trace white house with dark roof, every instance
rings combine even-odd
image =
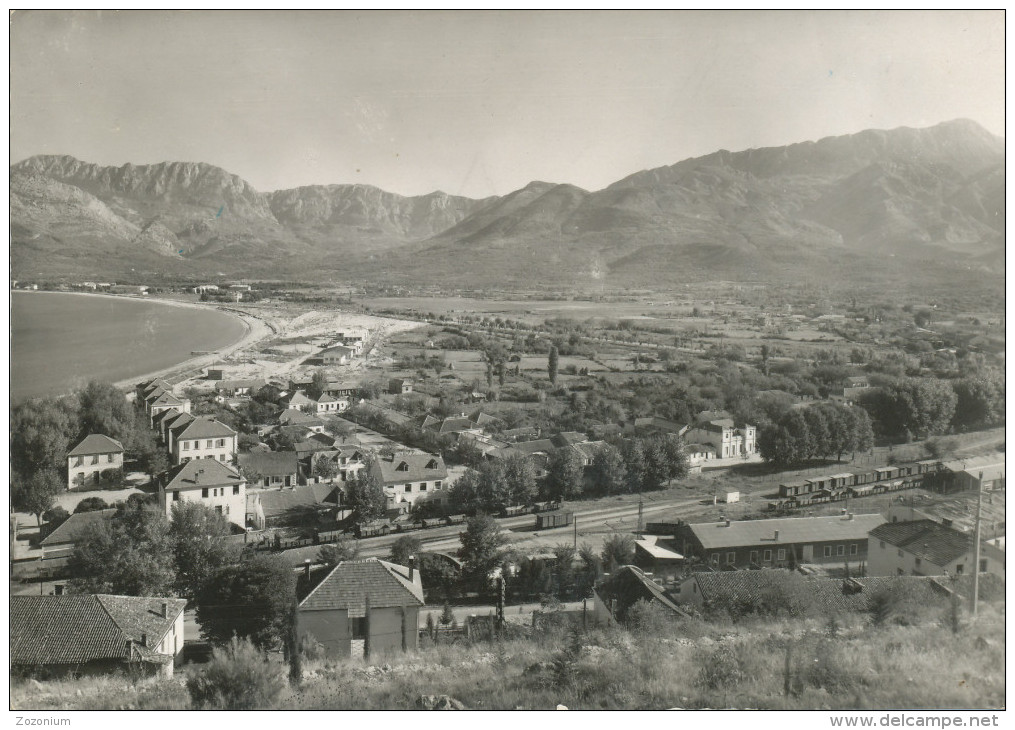
[[[446,492],[447,469],[442,457],[420,452],[411,452],[405,451],[379,456],[371,462],[375,475],[381,483],[388,500],[388,507],[395,507],[402,503],[407,503],[411,508],[419,501],[430,499],[443,499]]]
[[[281,451],[279,452],[255,452],[239,454],[237,458],[238,464],[243,473],[252,478],[247,487],[279,488],[296,486],[299,472],[298,456],[295,451]]]
[[[171,469],[161,478],[158,492],[160,505],[167,517],[171,518],[173,505],[188,501],[200,502],[222,514],[233,523],[245,528],[246,502],[246,479],[231,465],[209,458],[200,458],[185,462]]]
[[[723,412],[702,412],[695,421],[687,427],[682,435],[686,442],[707,445],[714,447],[716,456],[721,459],[752,456],[757,453],[757,426],[746,424],[738,428],[734,421]]]
[[[336,345],[322,350],[318,355],[325,366],[334,366],[347,364],[354,357],[355,352],[352,348],[341,345]]]
[[[349,399],[333,396],[327,393],[323,393],[320,398],[314,401],[314,410],[318,415],[339,413],[347,410],[349,406]]]
[[[424,604],[424,593],[420,574],[411,563],[406,567],[375,558],[341,562],[298,604],[296,624],[300,640],[312,638],[322,645],[327,656],[363,656],[367,645],[371,653],[418,648],[419,610]]]
[[[68,490],[77,487],[96,486],[109,481],[102,473],[119,469],[122,476],[124,449],[120,442],[102,434],[89,434],[70,450],[67,455],[68,477]]]
[[[193,459],[214,459],[224,462],[233,462],[237,451],[237,432],[228,426],[212,418],[198,417],[185,424],[171,428],[172,442],[170,449],[172,464],[180,464]]]
[[[904,522],[888,522],[870,532],[870,553],[867,572],[876,576],[905,575],[930,576],[972,574],[974,569],[974,545],[973,536],[929,519]],[[991,563],[982,550],[980,572],[995,572],[1004,577],[1004,563]]]
[[[71,674],[93,676],[135,669],[146,675],[169,677],[173,676],[174,660],[183,650],[185,600],[176,598],[99,595],[16,596],[10,596],[10,666],[13,674],[52,677]]]

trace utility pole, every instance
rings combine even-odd
[[[983,474],[981,470],[978,475],[977,486],[977,508],[974,533],[974,554],[973,577],[973,585],[971,599],[972,606],[971,611],[973,618],[977,617],[978,597],[979,573],[981,549],[980,545],[981,531],[982,491],[982,478]]]
[[[573,546],[576,553],[577,551],[577,517],[575,517],[573,525],[574,527],[574,535]]]
[[[640,533],[644,530],[643,513],[643,499],[639,496],[638,513],[638,517],[637,532]]]

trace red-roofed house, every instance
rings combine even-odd
[[[68,452],[68,489],[99,484],[110,481],[102,475],[109,470],[119,470],[122,478],[124,448],[120,442],[102,434],[90,434]]]
[[[372,652],[396,649],[413,649],[418,646],[419,624],[419,609],[425,602],[420,574],[412,565],[405,567],[375,558],[340,563],[299,603],[297,611],[297,632],[300,639],[311,637],[323,645],[325,652],[332,656],[362,656],[366,647]]]

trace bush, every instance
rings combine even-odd
[[[675,623],[671,612],[657,602],[641,599],[627,609],[624,621],[630,631],[649,637],[659,637],[665,635],[673,630]]]
[[[739,659],[733,647],[729,645],[722,645],[702,659],[697,682],[700,687],[714,691],[734,688],[746,678]]]
[[[203,671],[187,680],[187,687],[194,707],[198,709],[243,710],[270,709],[286,687],[284,669],[282,665],[270,663],[265,656],[248,641],[234,638],[227,647],[214,649],[212,659]]]

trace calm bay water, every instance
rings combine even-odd
[[[170,306],[153,301],[47,292],[15,292],[11,292],[12,310],[11,401],[16,403],[31,397],[60,394],[82,386],[94,378],[114,382],[173,366],[190,358],[192,351],[212,351],[235,343],[245,334],[246,326],[240,318],[211,309]]]

